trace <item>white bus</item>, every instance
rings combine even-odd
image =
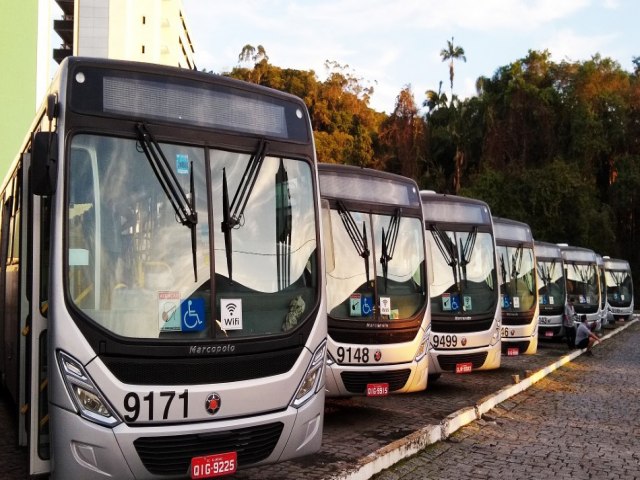
[[[430,310],[427,292],[426,260],[422,210],[418,187],[414,180],[398,175],[346,165],[319,164],[320,193],[322,198],[327,284],[328,346],[326,377],[326,393],[330,397],[360,395],[375,396],[424,390],[427,384],[428,366],[428,342],[430,330]]]
[[[606,297],[607,311],[610,312],[614,319],[631,320],[633,315],[634,305],[634,296],[631,269],[628,261],[621,259],[616,259],[605,256],[603,257],[604,263],[606,286]]]
[[[502,352],[508,355],[533,354],[537,353],[538,337],[538,317],[539,313],[538,292],[536,277],[536,266],[534,250],[534,241],[530,227],[525,223],[493,216],[493,220],[498,261],[498,275],[501,291],[502,323],[501,331],[502,347]]]
[[[593,330],[601,329],[600,306],[600,291],[596,253],[592,250],[581,247],[570,246],[566,244],[559,244],[562,252],[565,271],[567,299],[573,299],[577,319],[582,315],[586,315],[589,326]]]
[[[443,372],[468,373],[475,370],[499,369],[501,362],[501,339],[500,335],[501,311],[499,300],[499,286],[496,268],[496,253],[492,217],[488,205],[482,201],[458,196],[439,194],[429,191],[420,191],[425,221],[430,279],[429,288],[431,303],[432,328],[429,373],[434,379]]]
[[[53,479],[204,477],[229,473],[237,469],[289,459],[318,451],[321,442],[325,394],[323,376],[326,359],[325,283],[321,248],[320,201],[310,118],[302,100],[276,91],[214,75],[148,64],[70,57],[63,62],[21,151],[3,184],[1,194],[2,377],[20,412],[19,444],[29,446],[30,474],[50,472]]]
[[[561,249],[557,244],[539,241],[535,241],[534,246],[537,269],[539,312],[538,323],[539,337],[547,339],[562,338],[564,334],[563,318],[566,299],[566,284],[564,264]]]

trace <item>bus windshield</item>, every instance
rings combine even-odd
[[[535,281],[534,276],[535,272],[533,248],[521,246],[516,247],[510,246],[497,246],[497,253],[499,261],[499,270],[498,275],[500,280],[501,290],[501,302],[503,311],[520,312],[525,312],[535,307]]]
[[[540,308],[542,312],[550,313],[557,310],[559,312],[563,311],[565,295],[565,282],[562,259],[543,259],[537,258],[537,271],[539,283],[539,300]]]
[[[492,314],[495,310],[499,292],[495,283],[495,264],[494,241],[491,233],[479,232],[475,229],[469,232],[445,231],[435,228],[428,231],[427,238],[432,252],[434,273],[430,289],[432,312],[439,314],[463,315]]]
[[[231,247],[226,246],[223,228],[223,178],[232,197],[242,182],[251,154],[164,143],[158,143],[170,171],[164,178],[174,178],[190,213],[187,223],[174,204],[140,141],[106,136],[79,134],[72,138],[69,160],[66,237],[67,253],[67,292],[71,303],[87,317],[112,333],[126,337],[164,339],[209,340],[216,337],[262,336],[282,333],[302,323],[315,305],[317,284],[316,237],[311,165],[303,161],[266,156],[245,197],[246,207],[234,228]],[[233,261],[232,278],[227,268],[230,255]],[[215,282],[210,281],[213,270]]]
[[[606,281],[607,301],[611,306],[620,307],[630,306],[632,298],[632,279],[629,271],[623,271],[607,270],[605,275]]]
[[[596,264],[580,264],[565,260],[566,270],[567,296],[574,300],[577,312],[580,312],[580,307],[598,307],[599,303],[599,293],[598,278],[596,268]]]
[[[333,319],[364,320],[401,320],[410,318],[422,309],[426,301],[426,290],[424,278],[424,256],[423,227],[420,219],[395,215],[372,214],[354,211],[343,211],[331,209],[330,218],[335,266],[327,274],[328,312]],[[351,233],[344,221],[345,214],[353,220],[357,234]],[[371,252],[367,255],[363,254],[362,245],[366,245]],[[376,272],[369,279],[369,272]]]

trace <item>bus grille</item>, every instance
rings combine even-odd
[[[508,342],[504,342],[503,340],[501,347],[502,353],[507,353],[509,349],[513,348],[517,348],[519,353],[525,352],[529,347],[530,343],[530,341]]]
[[[533,315],[530,314],[517,316],[512,317],[504,315],[502,317],[502,324],[506,326],[527,325],[531,324],[533,320]]]
[[[167,384],[183,385],[194,384],[207,384],[237,381],[266,377],[284,373],[291,369],[300,355],[301,348],[292,349],[260,354],[240,355],[232,357],[184,358],[131,358],[100,356],[109,370],[123,383],[142,385]]]
[[[381,331],[361,330],[343,330],[332,328],[330,329],[329,336],[337,342],[344,343],[369,345],[382,344],[403,343],[413,341],[420,329],[418,327],[408,330],[396,331],[388,329],[382,329]]]
[[[438,355],[437,359],[442,370],[447,371],[453,371],[455,372],[457,364],[464,363],[472,363],[472,368],[475,369],[480,368],[484,363],[487,356],[487,352],[479,352],[479,353],[456,355]]]
[[[341,377],[345,387],[349,392],[362,394],[366,392],[367,384],[374,383],[388,383],[390,392],[403,388],[409,378],[411,371],[410,369],[403,369],[401,370],[367,372],[342,372]]]
[[[489,330],[494,322],[494,318],[491,315],[490,317],[478,320],[453,320],[449,319],[443,320],[432,318],[432,333],[464,333],[484,331]]]
[[[202,456],[233,451],[237,452],[238,465],[244,467],[266,459],[272,452],[279,439],[283,429],[283,423],[278,422],[269,424],[219,432],[159,437],[140,437],[133,442],[140,459],[149,472],[158,475],[188,475],[192,457]]]

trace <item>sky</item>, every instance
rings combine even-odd
[[[529,50],[549,50],[553,62],[590,60],[595,54],[614,59],[626,71],[633,71],[632,58],[640,56],[640,3],[636,0],[439,0],[214,0],[183,0],[183,10],[195,49],[196,68],[220,73],[229,71],[238,64],[238,56],[244,45],[264,46],[271,64],[280,67],[314,71],[320,81],[326,78],[325,62],[329,60],[348,67],[347,71],[361,81],[361,85],[375,89],[369,105],[377,111],[393,112],[398,94],[405,86],[410,85],[417,105],[422,105],[427,90],[438,90],[441,80],[443,92],[450,96],[448,63],[439,55],[453,36],[453,44],[464,49],[466,62],[456,60],[453,93],[464,99],[474,95],[476,79],[482,76],[490,77],[500,68],[525,57]]]

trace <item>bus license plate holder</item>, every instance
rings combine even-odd
[[[199,479],[219,477],[235,473],[237,469],[237,453],[236,451],[196,457],[192,457],[190,468],[191,479]]]
[[[511,347],[507,349],[507,355],[510,356],[518,356],[519,354],[519,348],[515,347]]]
[[[553,337],[553,331],[549,330],[545,331],[545,337]]]
[[[471,373],[473,369],[473,365],[472,362],[467,362],[463,363],[457,363],[455,367],[455,373],[458,374],[462,374]]]
[[[372,384],[367,384],[366,389],[366,393],[367,397],[387,396],[389,393],[389,383],[370,383]]]

